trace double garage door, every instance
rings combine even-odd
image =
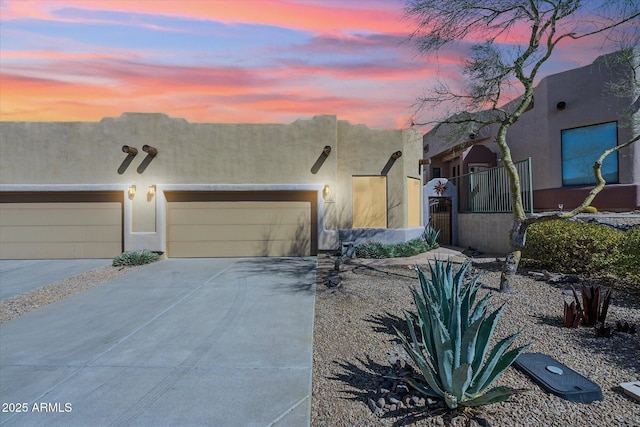
[[[172,257],[239,257],[272,256],[305,256],[317,254],[317,204],[315,192],[295,191],[272,191],[246,192],[166,192],[167,204],[167,256]]]
[[[172,257],[238,257],[271,256],[305,256],[317,254],[317,193],[306,191],[271,191],[249,192],[167,192],[167,256]],[[0,259],[112,258],[123,251],[123,192],[75,192],[71,193],[51,192],[47,193],[2,193],[0,207]]]
[[[55,193],[3,193],[0,205],[0,259],[49,259],[72,258],[112,258],[122,252],[123,192]]]

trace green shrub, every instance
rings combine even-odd
[[[464,276],[470,263],[466,263],[454,273],[450,262],[437,261],[430,267],[432,280],[428,280],[421,269],[417,268],[420,286],[411,290],[418,314],[413,315],[405,311],[405,316],[410,334],[410,339],[400,332],[396,331],[405,349],[417,367],[422,377],[420,380],[410,377],[405,378],[409,384],[424,395],[443,399],[448,407],[453,409],[459,406],[478,406],[502,401],[519,391],[505,386],[489,388],[495,381],[529,345],[509,350],[518,334],[511,335],[497,342],[488,354],[495,327],[504,309],[504,304],[487,316],[487,305],[490,294],[476,302],[476,294],[480,287],[477,276],[464,286]]]
[[[598,212],[596,207],[592,206],[586,206],[586,207],[582,209],[582,213],[594,214]]]
[[[635,277],[640,281],[640,225],[625,232],[620,244],[620,259],[616,268],[617,274],[624,277],[626,276]]]
[[[524,260],[523,265],[546,269],[553,271],[576,273],[592,273],[615,267],[620,258],[620,249],[619,244],[624,236],[623,232],[601,224],[562,220],[549,220],[535,223],[528,227],[526,243],[523,253]]]
[[[135,250],[122,253],[114,258],[112,265],[115,266],[126,266],[141,265],[146,264],[157,261],[160,257],[159,254],[150,251],[146,249],[141,250]]]
[[[431,246],[420,237],[402,243],[394,244],[387,244],[376,242],[369,242],[355,247],[355,253],[357,258],[375,258],[380,259],[384,258],[407,257],[413,256],[422,253],[426,252],[437,247],[437,242],[435,247]]]

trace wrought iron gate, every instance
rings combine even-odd
[[[437,230],[440,230],[440,234],[438,238],[438,243],[442,245],[452,245],[452,199],[449,197],[429,197],[429,220],[431,227]]]

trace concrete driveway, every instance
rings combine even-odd
[[[161,261],[0,325],[0,425],[95,426],[305,426],[310,424],[312,337],[315,291],[316,257],[302,258],[208,259],[170,259]]]
[[[59,281],[105,266],[111,265],[113,259],[56,259],[54,260],[0,260],[0,301],[31,291],[46,285]]]

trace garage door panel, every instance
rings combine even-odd
[[[172,241],[197,241],[220,240],[232,241],[235,240],[247,241],[256,240],[288,240],[294,238],[299,235],[307,236],[311,233],[310,224],[302,222],[298,224],[272,225],[274,226],[260,225],[172,225],[169,230],[168,239]]]
[[[192,202],[169,202],[167,218],[167,252],[169,257],[231,257],[254,256],[303,256],[311,254],[311,206],[309,202],[289,201],[221,201],[211,202],[196,201]]]
[[[63,204],[53,204],[49,203],[39,204],[21,204],[2,204],[2,215],[0,218],[0,225],[24,226],[39,225],[43,223],[43,218],[46,218],[46,224],[51,226],[58,225],[62,226],[79,224],[88,225],[121,225],[121,205],[118,203],[104,203],[105,206],[99,208],[83,206],[73,206],[67,203]]]
[[[121,242],[106,243],[71,243],[67,242],[45,243],[3,243],[0,249],[0,259],[54,259],[87,258],[111,258],[121,252]]]
[[[171,224],[214,224],[229,225],[240,224],[255,225],[269,223],[291,224],[298,222],[301,215],[309,216],[309,205],[274,208],[275,207],[261,207],[256,210],[255,203],[247,204],[243,207],[238,207],[234,208],[226,207],[221,208],[215,205],[219,202],[213,203],[205,203],[201,202],[193,203],[180,202],[174,204],[179,204],[184,206],[175,206],[171,202]]]
[[[47,226],[0,226],[0,240],[4,243],[34,243],[46,241],[54,243],[57,242],[70,242],[81,243],[86,241],[101,242],[120,242],[120,236],[121,230],[119,226],[59,226],[55,227]]]
[[[310,251],[310,241],[308,239],[299,241],[270,241],[272,242],[259,241],[193,242],[169,242],[168,247],[168,255],[176,257],[177,253],[179,257],[203,257],[203,253],[208,257],[238,257],[255,256],[259,257],[274,256],[307,256]]]

